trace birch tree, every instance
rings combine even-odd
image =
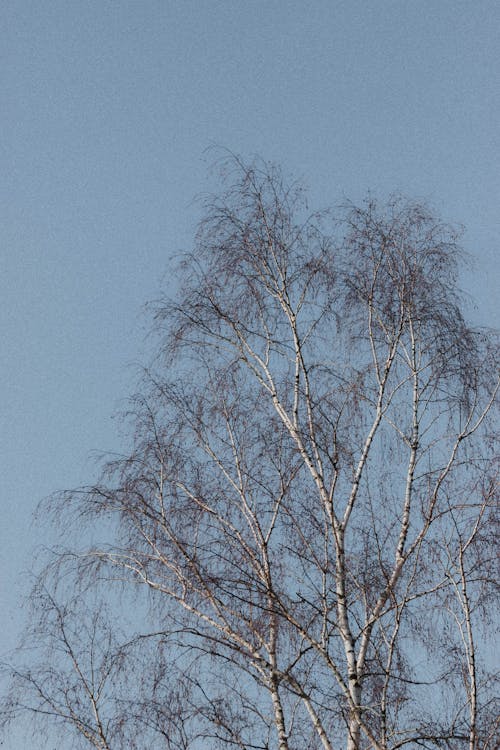
[[[462,257],[458,234],[424,206],[397,197],[382,205],[373,200],[311,215],[300,187],[286,184],[278,168],[232,160],[226,172],[225,192],[208,200],[192,253],[183,258],[178,295],[154,306],[159,351],[131,405],[131,451],[125,458],[109,460],[97,485],[56,498],[57,511],[114,529],[108,544],[64,554],[57,571],[70,567],[86,581],[118,581],[124,592],[147,593],[151,607],[140,636],[169,645],[183,666],[175,676],[191,710],[182,719],[192,748],[395,750],[402,747],[492,749],[495,745],[495,679],[490,642],[481,628],[494,628],[496,487],[493,421],[497,388],[497,358],[493,333],[467,325],[456,280]],[[168,747],[166,733],[158,733],[148,747]],[[145,711],[156,703],[145,687],[140,703]]]

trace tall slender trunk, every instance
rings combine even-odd
[[[471,610],[467,586],[467,580],[465,572],[463,559],[464,553],[464,548],[462,547],[459,552],[459,566],[461,581],[462,605],[464,613],[466,628],[466,638],[464,639],[467,662],[469,683],[468,690],[469,716],[469,750],[475,750],[477,746],[477,682],[475,652],[475,644],[471,616]]]
[[[338,626],[340,634],[344,647],[348,677],[348,684],[351,703],[349,711],[347,750],[359,750],[361,730],[359,720],[359,714],[361,703],[361,686],[358,679],[358,674],[354,639],[350,627],[347,602],[344,539],[344,529],[338,528],[336,534],[337,559],[336,564],[336,583]]]
[[[275,677],[271,675],[271,692],[274,711],[274,718],[278,736],[278,746],[279,750],[289,750],[288,739],[286,731],[285,720],[278,688],[278,683]]]
[[[347,750],[359,750],[360,746],[361,728],[358,718],[353,710],[351,709],[348,728]],[[361,703],[361,689],[358,684],[351,693],[356,706],[359,707]]]

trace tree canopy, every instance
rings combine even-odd
[[[494,750],[498,728],[489,634],[495,625],[497,509],[494,418],[498,359],[494,333],[467,325],[457,280],[462,254],[457,233],[424,205],[399,197],[310,213],[301,187],[287,182],[274,165],[229,160],[222,194],[208,198],[192,252],[183,257],[176,298],[160,300],[153,309],[159,350],[130,406],[130,452],[107,460],[98,483],[51,499],[57,516],[96,530],[105,541],[57,551],[33,591],[34,614],[27,643],[37,647],[20,653],[3,711],[7,721],[28,713],[37,721],[51,721],[74,735],[74,747],[278,750],[394,750],[405,747]],[[120,611],[132,607],[143,613],[132,632],[123,632]]]

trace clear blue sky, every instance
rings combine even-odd
[[[30,518],[37,501],[52,491],[77,485],[94,477],[91,451],[118,447],[117,424],[111,418],[133,388],[137,373],[131,364],[147,357],[142,304],[158,295],[163,277],[175,286],[173,255],[190,244],[199,214],[192,197],[215,184],[208,178],[209,145],[220,144],[246,157],[256,153],[280,163],[309,187],[312,206],[322,207],[345,196],[360,199],[369,188],[384,197],[394,190],[429,199],[444,217],[466,225],[465,246],[476,255],[476,269],[462,280],[479,304],[472,314],[477,323],[498,324],[497,290],[500,225],[500,4],[495,0],[147,0],[2,0],[0,10],[1,150],[0,195],[3,212],[0,258],[1,353],[0,550],[1,654],[14,645],[21,619],[17,611],[35,545],[44,542]]]

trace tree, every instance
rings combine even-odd
[[[149,614],[134,642],[149,645],[132,659],[129,647],[114,646],[110,662],[121,676],[159,667],[162,677],[144,681],[137,696],[116,702],[121,678],[105,671],[121,727],[148,727],[147,748],[175,747],[383,750],[407,747],[493,749],[495,742],[494,672],[488,666],[490,641],[476,633],[494,627],[496,488],[493,417],[498,384],[494,334],[470,328],[463,317],[457,285],[458,235],[423,206],[396,197],[383,206],[370,198],[360,207],[349,204],[331,213],[308,215],[302,190],[286,185],[278,169],[259,163],[248,166],[236,159],[229,162],[224,195],[207,200],[194,251],[183,260],[181,286],[175,301],[162,300],[154,309],[160,350],[132,403],[133,444],[129,456],[108,461],[98,484],[54,499],[56,512],[112,530],[107,544],[62,554],[43,579],[61,583],[70,570],[86,586],[119,579],[122,590],[149,593]],[[65,610],[53,601],[49,630],[65,641]],[[68,721],[87,743],[79,701]],[[158,643],[177,667],[171,673],[149,649]],[[27,707],[38,714],[68,677],[63,675],[47,697]],[[111,736],[93,743],[103,749],[126,746]],[[174,710],[165,711],[166,688],[175,690]],[[85,677],[77,670],[89,707],[94,702]],[[104,648],[92,629],[85,648]],[[23,707],[14,685],[9,709]],[[17,675],[26,684],[27,670]]]

